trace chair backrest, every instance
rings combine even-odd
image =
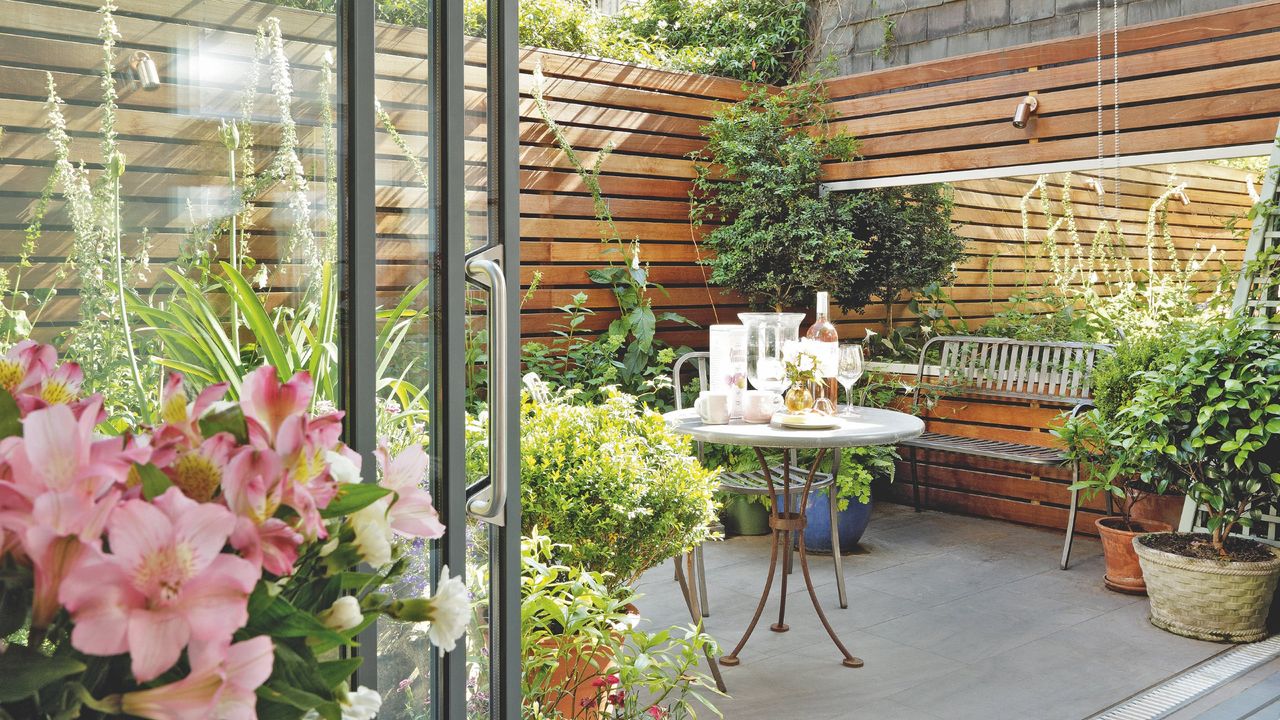
[[[929,340],[921,350],[916,389],[917,398],[922,386],[964,394],[1036,400],[1074,404],[1089,403],[1092,398],[1092,371],[1100,353],[1112,353],[1112,346],[1095,343],[1022,341],[1004,338],[973,336],[940,336]],[[924,374],[929,353],[938,350],[939,375],[936,380],[925,383]]]
[[[674,363],[672,372],[673,390],[675,402],[674,406],[677,411],[685,407],[681,377],[682,372],[686,364],[692,363],[696,369],[699,382],[699,389],[704,390],[708,389],[709,366],[710,352],[689,352],[678,358]]]

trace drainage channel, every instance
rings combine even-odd
[[[1262,641],[1229,649],[1179,674],[1145,690],[1093,716],[1088,720],[1158,720],[1166,717],[1216,688],[1280,656],[1280,635]]]

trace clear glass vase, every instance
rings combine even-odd
[[[737,316],[747,328],[747,375],[752,386],[756,389],[780,393],[788,386],[785,359],[788,352],[793,352],[799,343],[799,327],[805,316],[800,313],[741,313]]]

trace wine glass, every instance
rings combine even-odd
[[[844,387],[848,403],[842,415],[848,417],[856,415],[852,395],[852,386],[856,384],[863,374],[864,370],[862,347],[858,344],[844,344],[839,347],[838,365],[836,377],[840,384]]]

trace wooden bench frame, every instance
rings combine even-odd
[[[997,400],[1041,401],[1070,406],[1071,417],[1092,406],[1092,370],[1100,353],[1112,353],[1111,346],[1097,343],[1028,341],[982,336],[938,336],[925,343],[920,352],[912,405],[918,410],[922,391],[926,389],[950,395],[974,396]],[[915,510],[920,511],[920,497],[918,459],[919,450],[932,450],[1040,466],[1060,466],[1070,464],[1073,485],[1079,478],[1079,462],[1069,460],[1061,450],[1047,447],[926,431],[921,437],[899,443],[901,447],[908,448]],[[1078,490],[1071,490],[1068,520],[1060,567],[1065,570],[1068,565],[1078,506]],[[935,346],[940,346],[937,382],[926,382],[927,359]]]

